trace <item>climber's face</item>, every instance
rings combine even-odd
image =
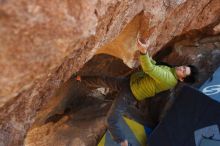
[[[183,79],[188,76],[188,74],[189,76],[191,72],[190,67],[186,66],[177,66],[179,67],[175,67],[176,74],[179,80],[181,81],[185,80]]]

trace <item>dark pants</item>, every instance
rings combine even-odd
[[[81,77],[81,83],[88,87],[88,88],[93,89],[101,87],[109,88],[113,90],[119,91],[118,94],[118,95],[115,99],[110,110],[108,114],[107,121],[108,127],[111,134],[116,142],[119,143],[125,140],[125,137],[122,129],[119,128],[118,123],[119,119],[126,113],[127,116],[129,116],[127,111],[130,105],[135,104],[136,101],[130,89],[129,77],[125,78],[119,78],[105,77],[101,77],[87,76],[85,77]]]

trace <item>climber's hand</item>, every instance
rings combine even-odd
[[[138,50],[139,50],[141,54],[146,54],[147,52],[147,46],[145,42],[146,41],[140,38],[137,39],[137,44]]]

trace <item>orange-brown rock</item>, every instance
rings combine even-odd
[[[86,0],[82,1],[76,0],[60,0],[50,1],[34,0],[30,1],[26,0],[0,0],[0,67],[1,71],[0,86],[0,145],[7,146],[19,146],[24,144],[24,139],[29,129],[43,124],[49,115],[57,108],[64,97],[63,95],[57,95],[57,92],[71,76],[75,72],[79,71],[87,61],[91,59],[95,54],[104,53],[112,55],[122,59],[125,64],[130,67],[134,67],[136,63],[133,57],[136,50],[135,42],[138,34],[145,39],[149,47],[154,49],[150,50],[151,54],[155,54],[159,51],[166,45],[186,34],[198,35],[215,34],[219,34],[220,12],[220,0],[151,0],[147,1],[141,0]],[[77,141],[81,144],[81,138]],[[28,144],[32,142],[27,141]]]

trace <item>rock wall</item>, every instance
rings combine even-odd
[[[38,117],[30,130],[29,130],[25,139],[25,146],[51,145],[60,146],[70,145],[73,146],[96,146],[103,134],[106,128],[105,118],[110,104],[117,95],[109,93],[105,94],[106,89],[102,88],[101,94],[93,91],[100,91],[101,87],[97,90],[88,91],[83,85],[72,77],[59,89],[59,93],[56,99],[59,104],[52,104],[58,106],[49,107],[53,109],[48,115],[38,116]],[[216,36],[212,36],[190,39],[184,39],[173,44],[172,51],[168,51],[170,48],[165,49],[155,56],[155,60],[162,60],[174,65],[193,64],[199,68],[200,74],[198,83],[192,85],[197,87],[207,79],[220,64],[220,35]],[[140,117],[144,118],[144,122],[149,126],[154,127],[166,113],[166,112],[172,104],[175,94],[183,84],[180,83],[172,92],[168,91],[163,92],[138,104]],[[96,55],[80,69],[79,74],[83,76],[112,76],[114,77],[123,76],[131,71],[120,59],[104,54]]]
[[[0,97],[1,95],[0,122],[0,137],[1,145],[14,146],[23,144],[23,140],[27,130],[35,120],[36,113],[42,109],[43,105],[50,103],[59,104],[51,97],[61,85],[70,78],[71,74],[79,70],[95,53],[97,49],[120,33],[120,32],[131,19],[142,10],[142,6],[139,1],[135,0],[129,1],[109,1],[103,0],[89,1],[91,0],[80,1],[76,0],[72,1],[68,0],[62,1],[61,0],[48,2],[34,0],[30,1],[23,0],[19,1],[13,0],[2,0],[0,8],[0,26],[0,32],[2,37],[0,38],[1,46],[1,52],[0,63],[2,74],[0,82],[1,88]]]
[[[144,38],[150,49],[151,54],[153,55],[159,51],[162,47],[174,39],[185,34],[192,34],[201,32],[205,33],[209,32],[211,34],[218,34],[219,32],[218,26],[220,21],[219,11],[219,7],[220,3],[218,0],[209,0],[199,1],[195,0],[191,1],[183,0],[158,0],[154,1],[143,1],[144,6],[142,15],[136,16],[130,24],[124,29],[120,35],[115,38],[112,42],[110,42],[103,47],[98,50],[98,52],[108,53],[119,58],[123,59],[124,63],[133,68],[136,64],[133,57],[136,50],[137,49],[135,43],[138,32],[140,37]]]
[[[78,71],[82,66],[96,54],[103,53],[107,53],[122,59],[124,63],[133,68],[136,63],[133,57],[136,50],[135,42],[138,32],[141,37],[145,39],[151,50],[149,50],[152,55],[157,53],[164,46],[184,34],[197,34],[210,35],[219,33],[220,13],[220,1],[218,0],[151,0],[147,1],[141,0],[96,0],[92,1],[88,0],[81,1],[75,0],[62,0],[51,1],[33,0],[29,1],[25,0],[0,0],[0,37],[0,66],[1,70],[0,87],[0,145],[7,146],[18,146],[23,145],[23,141],[28,129],[35,123],[39,123],[43,119],[57,106],[62,98],[55,96],[57,91],[70,77],[73,73]]]

